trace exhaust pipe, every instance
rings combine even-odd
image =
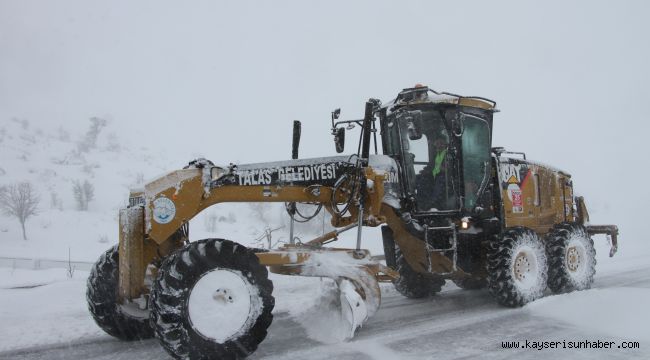
[[[301,134],[301,122],[297,120],[294,120],[293,125],[292,148],[292,159],[298,159],[298,152]],[[290,244],[295,246],[294,233],[294,227],[295,223],[294,216],[296,212],[296,204],[297,203],[293,202],[288,205],[288,210],[290,214]]]

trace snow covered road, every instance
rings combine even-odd
[[[440,295],[427,300],[412,300],[402,297],[389,286],[384,286],[381,309],[360,331],[354,340],[346,343],[327,344],[308,337],[304,327],[294,320],[297,313],[289,308],[299,308],[296,299],[304,299],[304,289],[281,282],[276,286],[278,308],[267,338],[251,359],[460,359],[464,358],[503,359],[513,358],[522,359],[549,357],[579,359],[607,358],[618,359],[650,359],[650,315],[646,308],[650,300],[650,258],[640,259],[632,266],[606,268],[598,273],[592,290],[557,296],[549,296],[519,309],[509,309],[498,306],[486,291],[465,291],[448,284]],[[29,326],[39,327],[39,318],[43,319],[43,326],[57,326],[65,333],[74,317],[87,317],[73,324],[80,329],[79,336],[58,343],[49,338],[39,344],[21,347],[11,346],[22,341],[20,337],[30,335],[24,331],[11,332],[14,320],[2,312],[2,329],[0,359],[135,359],[144,360],[169,358],[155,340],[129,343],[117,341],[87,325],[89,316],[81,308],[70,314],[62,307],[60,323],[51,324],[52,318],[37,313],[36,319],[29,315],[24,317]],[[551,341],[567,342],[590,341],[612,341],[617,343],[610,349],[574,349],[562,348],[537,350],[533,349],[503,349],[502,342],[518,341],[524,344],[526,340],[530,342]],[[32,293],[43,298],[49,292],[56,296],[55,285],[32,289],[0,289],[0,304],[4,309],[15,293]],[[65,283],[65,292],[83,292],[83,281]],[[624,349],[616,347],[624,342],[639,342],[639,349]],[[283,290],[294,294],[292,303],[281,305],[281,300],[291,301],[293,295],[280,295]],[[319,332],[315,327],[310,334]]]

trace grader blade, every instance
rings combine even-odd
[[[346,249],[308,249],[291,248],[257,254],[262,264],[269,265],[272,272],[283,274],[316,277],[325,277],[333,279],[337,286],[338,295],[331,298],[334,303],[323,308],[338,308],[338,314],[345,325],[345,339],[352,338],[357,330],[376,312],[380,305],[381,295],[378,278],[383,275],[392,278],[398,276],[394,271],[371,259],[370,254],[366,251],[361,253]]]
[[[361,327],[368,318],[368,309],[365,301],[356,288],[349,280],[343,278],[338,284],[340,295],[340,299],[342,319],[349,325],[348,331],[346,331],[346,338],[353,338],[356,330]]]

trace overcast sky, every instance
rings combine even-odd
[[[107,117],[119,135],[145,144],[183,163],[201,154],[218,163],[271,161],[289,158],[292,120],[303,120],[302,157],[331,155],[335,152],[329,130],[329,112],[341,106],[343,117],[362,117],[364,101],[373,96],[388,102],[400,89],[422,83],[439,90],[494,99],[502,111],[495,116],[494,144],[529,153],[529,157],[561,167],[574,174],[577,192],[585,194],[599,222],[619,222],[639,243],[644,235],[645,208],[649,201],[646,137],[649,128],[645,109],[650,102],[650,5],[645,1],[310,1],[88,1],[0,0],[0,119],[25,118],[42,127],[65,125],[85,128],[89,116]],[[347,152],[356,148],[349,137]]]

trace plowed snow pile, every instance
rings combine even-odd
[[[349,325],[342,316],[340,306],[339,292],[334,280],[323,278],[321,285],[312,289],[313,295],[311,298],[311,304],[303,304],[303,307],[292,310],[290,313],[293,319],[303,327],[310,338],[317,341],[330,344],[344,341],[349,331]]]

